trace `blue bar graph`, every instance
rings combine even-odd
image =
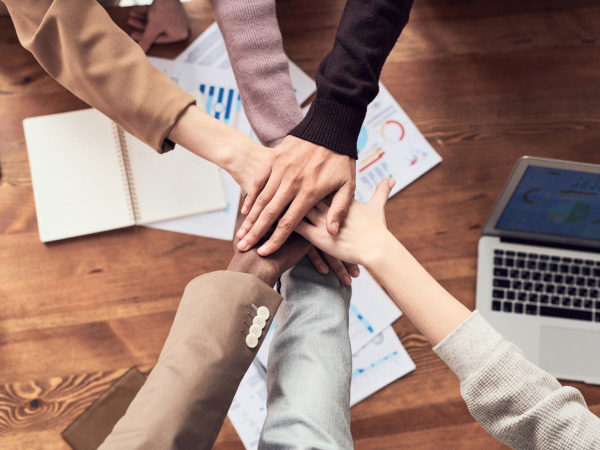
[[[242,111],[241,97],[237,91],[233,89],[214,86],[210,86],[205,84],[199,84],[199,91],[206,96],[206,100],[205,109],[207,113],[227,124],[231,124],[235,127],[239,121],[239,117]]]

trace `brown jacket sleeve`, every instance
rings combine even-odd
[[[191,281],[186,288],[171,329],[157,363],[127,411],[101,446],[102,450],[114,449],[187,448],[210,449],[216,439],[242,377],[255,357],[282,298],[277,292],[253,275],[227,271],[206,274]],[[247,329],[243,322],[250,323],[256,314],[252,305],[268,307],[270,314],[258,344],[253,350],[247,346],[245,340]]]
[[[62,85],[84,101],[109,117],[121,127],[161,153],[172,149],[174,144],[166,138],[172,128],[185,109],[194,102],[193,97],[177,86],[170,78],[153,67],[139,46],[113,22],[104,9],[94,0],[3,0],[13,20],[21,44],[31,52],[45,70]]]

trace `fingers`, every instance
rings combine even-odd
[[[370,201],[370,203],[383,209],[389,197],[391,190],[395,184],[395,180],[392,178],[388,178],[383,180],[377,185],[376,190],[373,196]]]
[[[253,227],[265,207],[269,204],[271,200],[276,194],[279,187],[279,180],[269,179],[267,184],[258,196],[244,222],[238,231],[236,236],[240,239],[244,239],[246,235]],[[256,243],[260,237],[258,237],[254,243]],[[247,199],[250,194],[247,194],[246,200]],[[238,248],[242,250],[239,245]]]
[[[326,214],[322,212],[315,208],[311,208],[307,213],[305,217],[309,219],[315,226],[319,227],[323,227],[324,224],[326,219]]]
[[[327,262],[342,283],[346,286],[350,286],[352,282],[351,278],[343,262],[338,259],[331,256],[325,253],[324,257]]]
[[[322,235],[319,229],[313,225],[312,225],[305,221],[301,221],[296,227],[294,231],[298,233],[308,241],[317,247],[323,243]]]
[[[238,247],[241,251],[245,251],[255,245],[283,213],[287,206],[293,198],[293,192],[284,192],[281,188],[264,209],[260,212],[258,217],[255,222],[245,235]],[[258,200],[250,215],[256,214],[254,213]],[[277,246],[273,251],[277,250]],[[290,235],[291,231],[286,237]],[[283,244],[285,240],[280,243]],[[250,216],[246,220],[250,219]]]
[[[322,213],[326,215],[328,215],[327,214],[329,210],[329,206],[324,202],[326,201],[320,201],[315,207]]]
[[[253,180],[252,187],[248,191],[241,210],[241,214],[245,215],[249,213],[255,202],[257,197],[261,192],[269,180],[271,173],[272,168],[271,164],[266,164],[260,171],[257,177]]]
[[[276,251],[285,241],[304,217],[312,205],[306,196],[305,197],[297,198],[292,202],[284,216],[279,219],[277,226],[274,232],[267,242],[262,245],[257,251],[260,256],[266,256]]]
[[[136,17],[130,17],[128,20],[128,24],[132,27],[138,30],[144,30],[147,24],[147,21]]]
[[[347,183],[334,195],[327,217],[327,231],[333,236],[337,235],[338,231],[346,216],[354,194],[352,184]]]
[[[344,263],[347,269],[347,270],[353,278],[357,278],[360,274],[360,270],[358,265],[353,263],[346,263],[347,262]]]
[[[317,250],[314,246],[308,251],[307,255],[309,259],[317,271],[325,276],[328,272],[329,274],[329,269],[327,265]]]

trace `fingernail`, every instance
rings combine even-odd
[[[354,269],[353,271],[352,269],[351,275],[356,278],[357,277],[358,277],[360,273],[359,269]]]
[[[334,234],[337,234],[339,230],[339,222],[333,222],[331,226],[332,230],[333,230]]]
[[[390,178],[388,182],[389,187],[391,188],[395,185],[396,181],[394,178]]]
[[[343,284],[346,284],[344,285],[349,286],[351,283],[352,282],[350,277],[351,276],[345,275],[341,278],[343,278]]]
[[[246,215],[247,213],[247,209],[249,209],[245,206],[243,206],[240,212],[241,212],[242,215]]]
[[[246,232],[245,228],[240,228],[237,233],[237,235],[236,235],[238,239],[243,239],[244,235],[245,237]]]
[[[329,271],[328,267],[324,265],[319,268],[319,270],[321,273],[321,274],[325,275],[329,273]]]
[[[247,241],[245,240],[243,240],[238,243],[237,248],[242,251],[245,251],[247,249],[248,245]]]
[[[268,254],[271,248],[271,245],[267,243],[266,243],[258,249],[258,254],[262,256],[265,256],[265,254]]]

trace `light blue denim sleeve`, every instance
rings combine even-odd
[[[261,449],[283,448],[306,449],[348,449],[353,447],[350,429],[350,392],[352,356],[348,331],[348,311],[351,294],[351,289],[342,285],[332,272],[325,276],[318,273],[308,259],[304,259],[282,276],[282,294],[284,298],[275,321],[275,334],[269,350],[267,415],[259,445]]]

